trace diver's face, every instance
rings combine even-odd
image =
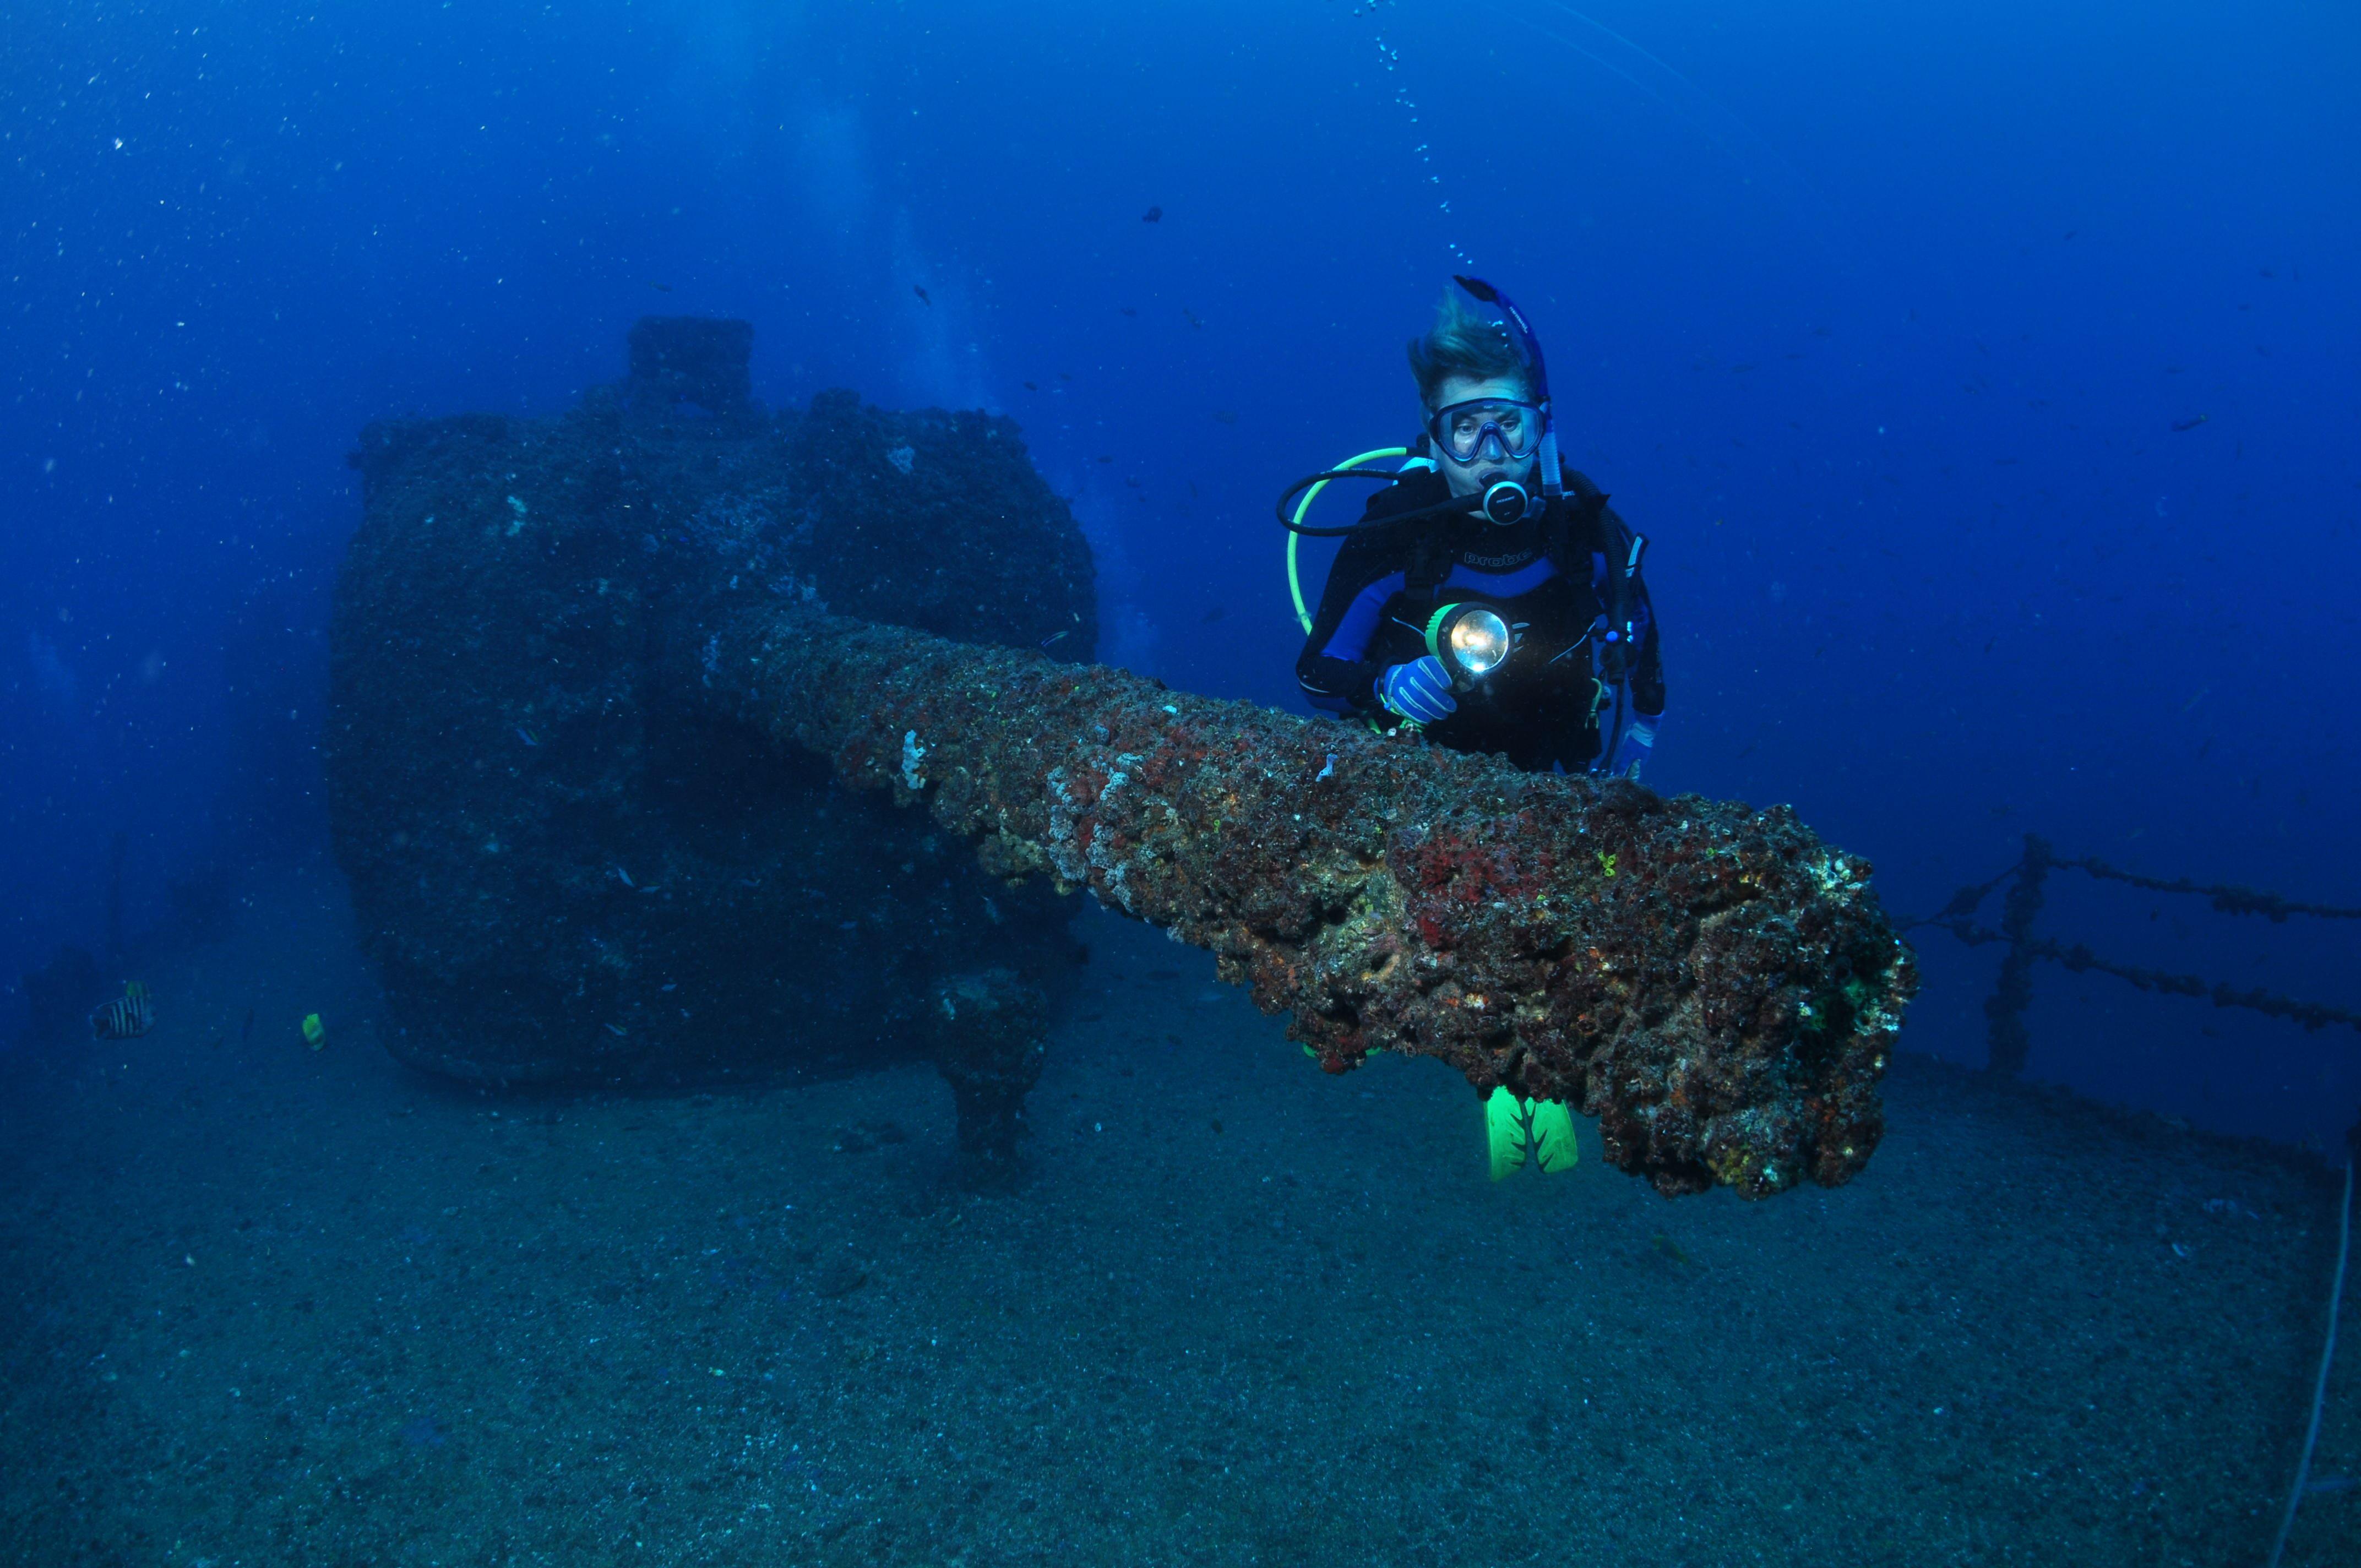
[[[1491,486],[1506,478],[1523,485],[1530,490],[1537,488],[1537,454],[1517,461],[1499,458],[1488,444],[1466,462],[1458,461],[1439,447],[1432,453],[1454,496],[1471,497],[1480,496]],[[1432,409],[1443,409],[1484,399],[1523,400],[1530,395],[1521,381],[1514,378],[1477,378],[1455,377],[1443,382]]]

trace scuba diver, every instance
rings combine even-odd
[[[1312,706],[1387,732],[1411,732],[1457,751],[1502,753],[1524,771],[1587,772],[1637,779],[1650,755],[1665,706],[1658,633],[1640,569],[1647,541],[1629,529],[1591,480],[1559,463],[1543,355],[1529,324],[1509,299],[1478,279],[1455,278],[1429,332],[1408,345],[1425,420],[1417,446],[1368,452],[1293,486],[1279,502],[1298,616],[1308,634],[1296,673]],[[1302,517],[1328,483],[1346,477],[1387,479],[1351,527],[1307,528]],[[1306,612],[1294,570],[1297,536],[1343,536],[1315,616]],[[1361,466],[1396,455],[1409,458],[1399,469]]]

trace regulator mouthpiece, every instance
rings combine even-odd
[[[1532,511],[1532,497],[1524,487],[1515,481],[1503,479],[1492,484],[1485,490],[1482,501],[1483,515],[1495,525],[1509,526],[1523,521]]]

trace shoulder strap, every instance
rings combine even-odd
[[[1405,594],[1412,598],[1431,600],[1437,597],[1454,565],[1454,553],[1447,548],[1439,529],[1420,529],[1412,540],[1409,560],[1405,569]]]
[[[1406,465],[1404,477],[1373,493],[1365,507],[1363,524],[1378,524],[1393,515],[1414,512],[1448,498],[1447,485],[1430,462],[1421,458],[1415,471]],[[1433,598],[1451,571],[1452,558],[1433,527],[1412,525],[1405,530],[1409,535],[1405,564],[1405,593],[1415,598]]]

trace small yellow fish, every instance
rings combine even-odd
[[[304,1016],[301,1026],[302,1036],[312,1050],[318,1051],[324,1047],[326,1036],[324,1027],[319,1014],[313,1013]]]
[[[143,982],[133,981],[126,983],[124,995],[94,1011],[90,1016],[94,1040],[117,1040],[139,1037],[150,1031],[155,1022],[155,1011],[152,997]]]

